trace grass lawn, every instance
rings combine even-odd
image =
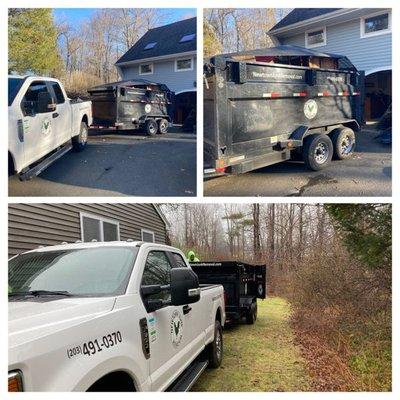
[[[258,317],[255,325],[248,325],[244,323],[239,325],[226,327],[223,334],[224,344],[224,353],[222,365],[218,370],[207,369],[193,387],[191,391],[305,391],[310,390],[310,384],[299,349],[293,342],[293,332],[289,324],[290,306],[283,298],[273,297],[258,302]]]

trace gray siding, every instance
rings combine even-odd
[[[360,20],[356,19],[348,22],[326,27],[327,37],[327,45],[313,48],[313,50],[319,50],[343,55],[347,56],[356,67],[360,70],[369,71],[378,68],[389,66],[392,64],[392,35],[391,33],[365,38],[360,38]],[[279,38],[281,44],[295,45],[305,47],[305,34],[303,33],[284,39]]]
[[[104,217],[118,221],[120,229],[120,240],[130,239],[141,240],[141,228],[154,231],[156,243],[166,243],[167,239],[166,226],[152,204],[98,204],[10,204],[8,213],[9,221],[9,256],[36,248],[41,245],[55,245],[65,241],[70,243],[81,239],[80,212],[84,212]]]
[[[171,91],[178,92],[185,90],[192,90],[195,88],[193,84],[196,80],[196,58],[194,55],[194,70],[177,72],[175,70],[175,60],[165,60],[157,62],[153,62],[154,66],[153,70],[153,74],[145,75],[139,75],[139,64],[125,67],[121,66],[122,78],[123,80],[128,79],[145,79],[156,82],[166,84]]]

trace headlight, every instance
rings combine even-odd
[[[9,372],[8,377],[8,392],[22,392],[23,390],[22,377],[22,373],[19,371],[12,371],[14,372]]]

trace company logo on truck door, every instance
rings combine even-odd
[[[318,109],[318,105],[316,101],[312,99],[309,99],[304,105],[304,113],[306,117],[306,118],[311,119],[315,118],[316,114],[317,116]]]
[[[47,118],[45,119],[44,119],[42,124],[42,128],[41,130],[43,135],[48,135],[51,131],[51,121]]]
[[[171,338],[172,342],[174,346],[179,346],[180,343],[182,339],[183,333],[183,322],[182,317],[179,311],[177,310],[176,310],[172,313],[170,326]]]

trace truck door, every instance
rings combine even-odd
[[[58,82],[52,81],[48,81],[48,85],[49,85],[57,105],[56,110],[52,114],[52,120],[54,136],[56,146],[60,146],[71,139],[72,119],[72,113],[71,106],[69,100],[65,98],[64,94]]]
[[[31,82],[21,102],[21,107],[23,116],[22,124],[24,131],[24,156],[26,164],[30,164],[42,157],[52,150],[54,149],[54,133],[53,135],[52,116],[53,112],[38,112],[38,97],[41,92],[49,92],[49,89],[45,81],[38,81],[40,80]]]
[[[189,358],[186,349],[189,342],[188,329],[185,323],[182,307],[173,306],[167,304],[171,297],[169,286],[170,282],[170,273],[172,266],[170,259],[164,251],[156,250],[150,250],[147,255],[141,283],[141,287],[152,285],[164,285],[168,287],[161,292],[153,295],[147,296],[147,299],[151,298],[163,300],[166,304],[164,307],[147,314],[147,320],[150,348],[150,356],[149,360],[150,370],[150,376],[152,383],[152,390],[157,391],[166,389],[166,383],[171,384],[177,374],[186,363]]]

